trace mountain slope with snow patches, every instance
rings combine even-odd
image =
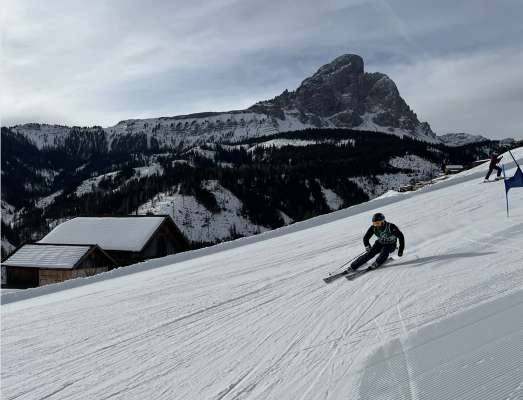
[[[151,261],[89,278],[2,296],[2,396],[7,399],[83,399],[87,398],[226,399],[522,399],[523,329],[521,318],[523,299],[523,188],[510,190],[511,216],[506,216],[503,183],[480,184],[486,167],[482,165],[459,176],[401,196],[385,197],[273,231],[208,248]],[[406,251],[403,258],[350,282],[342,279],[325,286],[321,279],[362,250],[362,236],[369,224],[371,214],[379,210],[402,229],[406,238]],[[522,163],[523,147],[513,152]],[[514,166],[506,163],[510,175]]]
[[[208,181],[204,183],[204,188],[210,191],[216,199],[217,203],[220,208],[219,212],[214,213],[205,208],[194,196],[177,193],[170,194],[166,193],[160,193],[151,200],[142,205],[136,210],[137,214],[144,215],[149,213],[157,215],[170,215],[185,237],[192,242],[199,242],[210,243],[214,241],[226,240],[235,235],[248,236],[268,230],[268,228],[256,225],[241,215],[242,204],[240,200],[216,181]],[[193,229],[196,225],[199,229]]]

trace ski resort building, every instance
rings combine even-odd
[[[465,168],[463,165],[446,165],[445,168],[445,173],[448,174],[454,174],[462,171],[466,169]]]
[[[112,258],[97,245],[67,244],[50,244],[34,243],[22,245],[8,258],[2,264],[3,286],[11,288],[30,288],[60,282],[74,278],[91,276],[114,268],[118,265]]]
[[[189,249],[189,244],[170,216],[166,215],[155,215],[151,216],[103,217],[77,217],[63,223],[58,226],[38,242],[46,244],[66,243],[73,244],[92,243],[97,245],[102,249],[121,266],[129,265],[149,259],[165,256],[184,251]]]

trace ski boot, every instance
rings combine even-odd
[[[368,270],[372,270],[377,268],[378,266],[379,268],[379,265],[377,261],[373,262],[367,269]]]

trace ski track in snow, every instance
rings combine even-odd
[[[379,209],[406,234],[406,252],[403,258],[350,282],[343,278],[326,286],[321,279],[362,250],[362,236],[368,226],[372,210],[280,236],[252,242],[217,253],[192,257],[175,265],[169,265],[2,305],[2,399],[301,399],[522,399],[522,335],[521,314],[523,279],[523,189],[511,190],[511,218],[505,217],[503,184],[476,185],[479,174],[468,174],[414,196],[406,196]],[[446,353],[438,340],[455,337],[458,344]],[[469,377],[470,383],[454,383],[453,376]],[[502,375],[504,361],[510,368]],[[468,340],[479,331],[478,340]]]

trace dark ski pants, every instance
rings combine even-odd
[[[383,244],[376,241],[368,252],[359,257],[351,264],[351,267],[354,271],[378,254],[376,261],[379,265],[383,264],[389,257],[390,253],[394,252],[396,248],[396,244]]]
[[[490,166],[487,174],[485,178],[486,179],[488,180],[490,176],[494,169],[498,170],[497,171],[497,177],[500,177],[501,175],[502,169],[498,166]]]

